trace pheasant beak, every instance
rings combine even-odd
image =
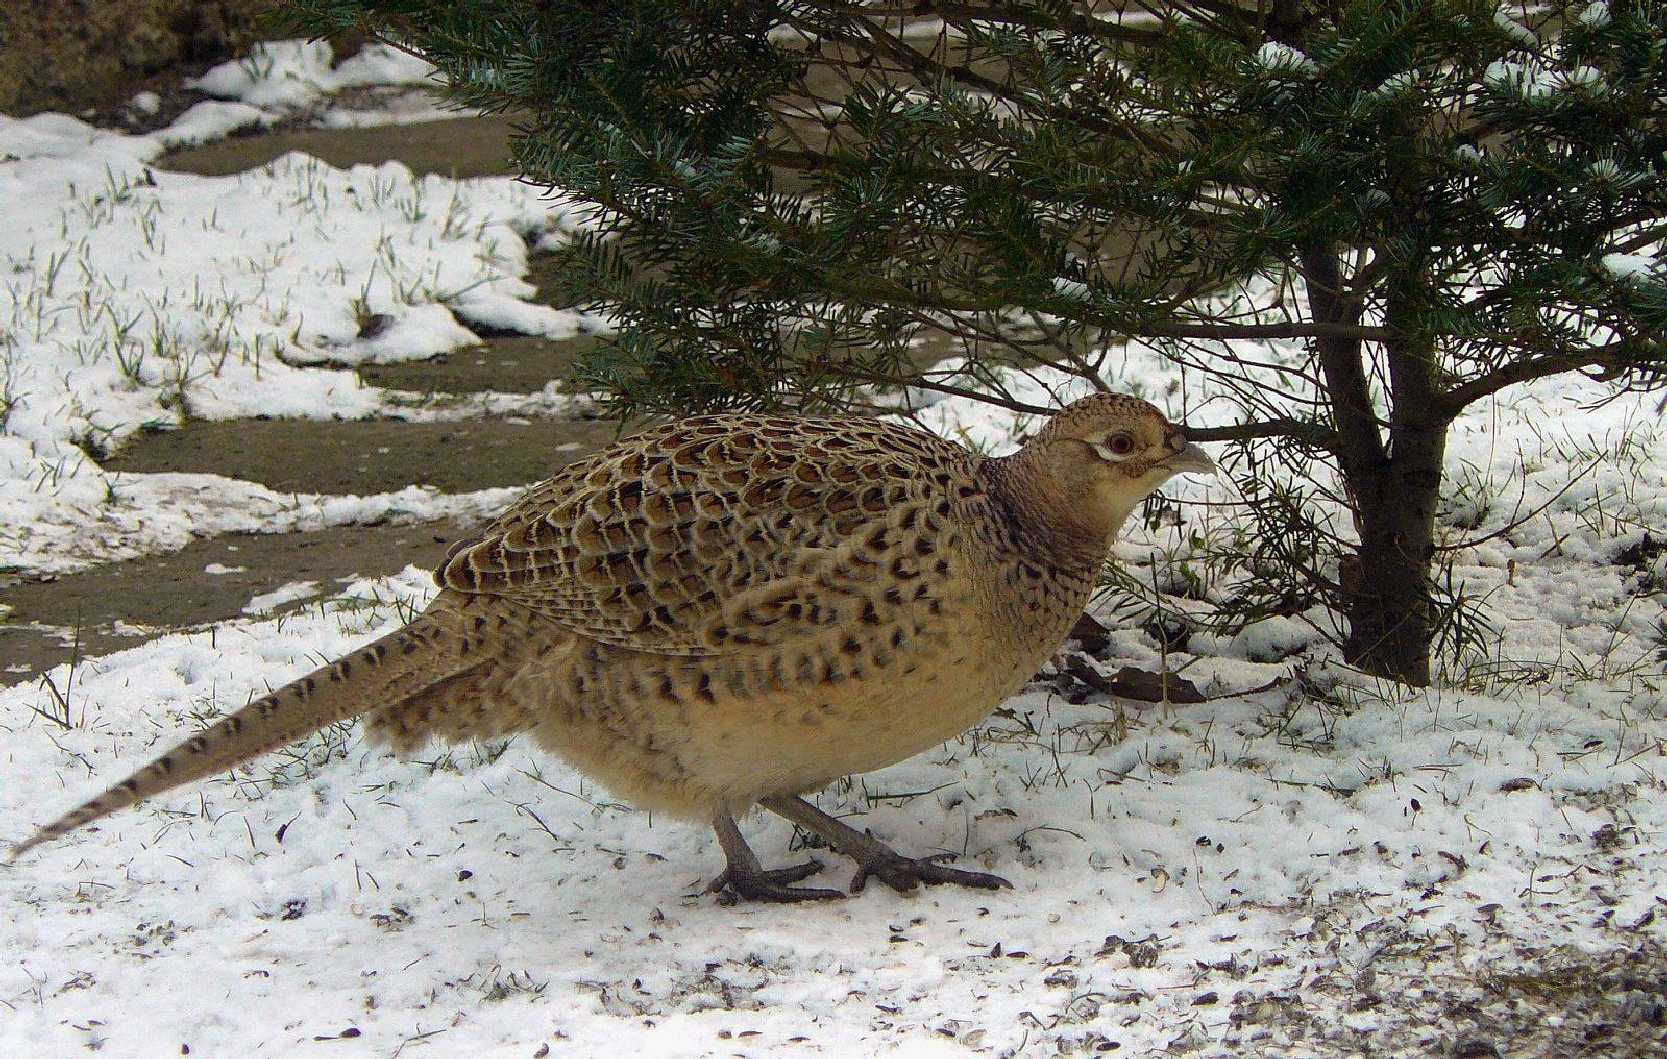
[[[1177,452],[1162,462],[1173,473],[1192,473],[1213,475],[1220,474],[1217,466],[1198,444],[1188,442]]]

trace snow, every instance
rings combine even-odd
[[[326,95],[353,87],[423,83],[431,80],[435,71],[430,63],[383,44],[372,43],[336,65],[332,48],[327,41],[289,40],[255,43],[248,57],[220,64],[185,84],[217,98],[237,101],[267,110],[296,111],[319,103]]]
[[[561,310],[545,305],[530,303],[501,290],[476,288],[459,294],[452,304],[457,314],[472,324],[499,330],[558,339],[568,338],[598,329],[599,323],[594,317],[571,310]]]
[[[1133,716],[1107,702],[1072,706],[1041,685],[1007,703],[1009,714],[929,754],[826,791],[819,801],[909,848],[953,850],[1016,883],[1000,894],[936,890],[910,899],[877,887],[834,907],[721,906],[700,891],[720,861],[710,835],[633,811],[526,746],[457,748],[423,762],[399,762],[365,751],[354,732],[331,730],[288,752],[46,848],[0,876],[9,905],[31,910],[0,927],[0,942],[20,957],[0,968],[0,995],[18,999],[0,1026],[0,1043],[27,1054],[68,1053],[99,1042],[103,1054],[221,1053],[263,1046],[283,1055],[328,1038],[334,1055],[389,1055],[402,1041],[438,1030],[441,1054],[528,1056],[543,1042],[564,1053],[855,1055],[935,1045],[998,1055],[1117,1042],[1125,1054],[1155,1054],[1184,1036],[1221,1053],[1292,1045],[1292,1026],[1247,1017],[1342,987],[1376,974],[1382,1055],[1429,1054],[1415,1039],[1395,1040],[1391,982],[1503,972],[1520,944],[1598,949],[1661,933],[1646,922],[1666,882],[1659,691],[1617,696],[1593,683],[1535,684],[1510,694],[1392,692],[1321,666],[1293,686]],[[276,621],[235,621],[82,663],[70,687],[68,729],[35,715],[53,701],[38,687],[3,693],[7,772],[54,781],[0,789],[0,814],[18,826],[135,766],[194,717],[211,716],[387,630],[433,590],[425,572],[413,569]],[[786,825],[754,821],[747,829],[771,862],[796,860]],[[1292,677],[1288,665],[1240,663],[1239,681]],[[1507,641],[1507,652],[1544,649],[1539,628]],[[826,854],[820,885],[839,885],[848,869]],[[1534,587],[1561,595],[1557,574]]]
[[[1661,262],[1652,257],[1634,254],[1611,253],[1603,256],[1601,262],[1605,270],[1618,279],[1628,282],[1659,280],[1663,274],[1664,270]]]
[[[1580,25],[1593,30],[1600,29],[1608,25],[1612,19],[1612,13],[1605,0],[1599,0],[1583,8],[1576,20]]]
[[[369,43],[352,55],[338,62],[328,41],[287,40],[256,44],[248,57],[218,65],[186,85],[261,115],[262,122],[303,121],[326,129],[424,122],[458,117],[457,111],[445,105],[433,90],[438,86],[433,65],[383,43]],[[368,90],[369,98],[358,105],[338,103],[337,96],[354,89]]]
[[[443,1054],[589,1053],[807,1055],[1047,1052],[1119,1044],[1121,1054],[1155,1055],[1182,1039],[1216,1056],[1316,1044],[1305,1020],[1331,1011],[1390,1055],[1431,1054],[1431,1038],[1406,1031],[1406,1010],[1458,1003],[1431,982],[1470,982],[1481,1004],[1488,976],[1537,967],[1531,953],[1600,954],[1662,938],[1650,915],[1667,883],[1662,747],[1667,721],[1651,630],[1664,611],[1614,559],[1643,536],[1618,524],[1667,525],[1667,450],[1623,401],[1574,420],[1569,385],[1528,389],[1458,424],[1453,460],[1505,476],[1527,456],[1524,505],[1552,496],[1589,452],[1619,452],[1616,465],[1558,498],[1542,521],[1465,552],[1459,568],[1505,631],[1496,656],[1438,692],[1385,687],[1338,669],[1302,622],[1272,619],[1223,644],[1204,634],[1168,661],[1218,699],[1167,709],[1092,699],[1073,706],[1043,679],[977,731],[910,761],[828,789],[819,801],[911,850],[958,850],[972,866],[1009,876],[1014,892],[896,895],[879,886],[835,907],[718,906],[701,888],[720,860],[709,834],[634,811],[524,744],[459,749],[404,763],[367,751],[352,730],[331,730],[227,779],[192,787],[40,851],[0,876],[0,893],[31,912],[0,927],[0,945],[25,956],[0,971],[0,996],[20,997],[0,1036],[38,1055],[100,1043],[104,1055],[148,1055],[159,1041],[206,1055],[263,1045],[283,1054],[328,1038],[332,1054],[380,1056],[427,1032]],[[68,729],[41,718],[55,700],[40,686],[0,693],[7,772],[51,781],[0,788],[0,815],[11,833],[143,761],[174,733],[391,629],[434,591],[425,571],[410,569],[273,621],[246,620],[164,637],[51,676],[70,691]],[[920,413],[995,450],[1010,446],[1026,426],[954,398]],[[1118,627],[1108,663],[1154,667],[1161,654],[1145,634]],[[771,863],[797,860],[786,825],[753,820],[747,830]],[[1466,538],[1509,522],[1510,505],[1493,504]],[[849,868],[827,853],[819,885],[839,885]],[[1133,560],[1157,542],[1137,529],[1119,551]],[[1171,492],[1222,499],[1225,486],[1191,483]],[[142,1002],[178,978],[175,1004]],[[1038,398],[1060,379],[1011,384]],[[1123,384],[1150,370],[1132,355]]]
[[[1302,52],[1288,45],[1274,41],[1269,41],[1262,44],[1255,54],[1255,61],[1268,69],[1285,73],[1296,73],[1311,75],[1317,73],[1319,68],[1315,62]]]
[[[910,852],[951,851],[1014,882],[1013,891],[895,894],[879,884],[840,904],[723,907],[702,890],[722,862],[711,833],[634,810],[522,742],[436,749],[404,762],[368,750],[350,725],[121,814],[0,869],[0,1055],[209,1055],[1031,1055],[1421,1055],[1453,1053],[1467,1027],[1520,1054],[1571,1054],[1584,1018],[1667,974],[1667,701],[1662,673],[1667,457],[1654,400],[1572,375],[1507,390],[1454,423],[1440,527],[1453,578],[1499,632],[1420,691],[1367,679],[1338,663],[1334,617],[1317,608],[1165,647],[1143,630],[1150,600],[1112,595],[1095,604],[1111,643],[1098,668],[1167,666],[1212,697],[1202,704],[1147,704],[1077,693],[1051,668],[982,726],[913,760],[829,786],[818,802]],[[236,100],[201,104],[162,133],[124,137],[57,114],[0,123],[0,199],[31,204],[0,230],[4,432],[0,434],[0,532],[6,566],[38,575],[181,546],[197,535],[492,513],[517,489],[448,496],[417,487],[372,497],[297,496],[214,475],[109,473],[77,441],[117,447],[147,422],[208,417],[564,414],[589,407],[552,389],[417,410],[329,365],[400,359],[465,342],[471,324],[569,335],[600,323],[533,304],[523,279],[529,242],[560,241],[572,228],[561,208],[510,180],[419,180],[396,164],[339,171],[298,155],[232,178],[189,178],[150,165],[172,137],[220,135],[352,79],[415,75],[399,60],[344,73],[313,48],[280,48],[204,79]],[[426,570],[346,586],[297,584],[250,599],[243,618],[158,637],[0,692],[0,835],[9,838],[135,769],[187,731],[394,628],[435,591]],[[1232,590],[1232,574],[1211,575],[1206,544],[1244,530],[1233,482],[1185,478],[1165,489],[1167,517],[1132,521],[1115,554],[1142,581],[1199,573],[1211,599]],[[1195,426],[1233,421],[1232,404],[1133,342],[1109,363],[1107,385],[1146,396]],[[914,413],[928,427],[991,453],[1011,450],[1037,421],[950,397]],[[1633,982],[1546,1007],[1508,988],[1514,974],[1583,983],[1618,961]],[[1018,400],[1052,406],[1087,391],[1081,379],[1015,371],[995,381]],[[769,864],[807,856],[779,819],[743,823]],[[1657,275],[1653,259],[1612,254],[1602,264],[1620,279]],[[1296,342],[1245,345],[1253,362],[1295,357]],[[826,868],[810,885],[842,886],[850,865],[820,850]],[[1202,603],[1165,595],[1174,612]]]
[[[1412,92],[1420,87],[1420,83],[1431,75],[1424,70],[1406,70],[1389,75],[1373,93],[1382,98],[1392,98]]]
[[[1502,10],[1495,10],[1494,15],[1494,24],[1508,36],[1519,48],[1531,50],[1539,47],[1539,39],[1533,30],[1512,18]]]
[[[1584,65],[1577,65],[1561,72],[1561,77],[1565,85],[1571,88],[1583,88],[1593,91],[1601,91],[1603,87],[1604,77],[1603,73],[1596,68]]]
[[[492,488],[460,494],[443,494],[430,487],[416,486],[368,496],[333,496],[278,491],[258,484],[210,474],[176,473],[105,473],[82,461],[42,488],[52,488],[52,497],[19,500],[20,511],[0,513],[0,531],[6,566],[40,575],[66,573],[85,568],[96,557],[111,561],[179,550],[201,536],[235,532],[301,532],[345,525],[411,524],[449,518],[480,520],[506,507],[522,490],[515,488]]]
[[[1539,99],[1549,96],[1556,91],[1560,83],[1555,73],[1536,60],[1521,62],[1509,60],[1496,60],[1488,65],[1483,74],[1483,83],[1501,92],[1527,99]]]
[[[366,317],[366,322],[376,321],[369,329],[363,323],[350,338],[343,329],[335,338],[293,350],[287,359],[291,364],[308,365],[314,364],[351,365],[422,360],[478,343],[477,336],[457,321],[451,308],[439,302],[428,302],[417,305],[381,304],[381,308]],[[357,316],[369,309],[355,306]]]
[[[350,107],[332,106],[316,114],[315,123],[322,128],[352,128],[370,126],[415,124],[415,123],[459,118],[458,111],[440,102],[432,92],[424,90],[412,90],[379,96],[376,107]]]
[[[1056,294],[1065,299],[1076,301],[1089,301],[1092,297],[1092,293],[1089,287],[1083,282],[1063,277],[1054,277],[1053,284]]]
[[[0,288],[0,320],[7,323],[0,365],[0,393],[7,395],[0,439],[0,532],[12,569],[59,572],[186,539],[181,532],[157,532],[146,502],[186,504],[175,515],[199,516],[218,505],[235,519],[246,496],[210,504],[211,487],[117,480],[97,463],[144,427],[176,424],[184,417],[418,418],[431,414],[417,396],[361,384],[351,371],[317,369],[425,358],[478,341],[459,315],[483,325],[558,337],[604,328],[605,322],[529,302],[535,291],[524,279],[530,239],[548,245],[573,231],[561,204],[510,178],[463,180],[415,176],[398,162],[340,170],[296,152],[239,175],[211,178],[171,172],[150,163],[170,145],[217,136],[264,119],[266,113],[247,103],[206,101],[189,109],[169,128],[139,137],[101,130],[62,114],[0,121],[0,200],[31,203],[0,231],[0,265],[13,278]],[[506,408],[536,404],[547,414],[581,410],[584,400],[549,392],[536,399],[484,397],[473,403]],[[273,70],[291,70],[317,51],[293,50]],[[372,500],[361,509],[374,518],[404,504]],[[375,336],[360,334],[374,315],[388,318]],[[254,501],[268,519],[278,510],[263,498]],[[341,75],[366,78],[374,64]]]
[[[1608,91],[1602,71],[1589,66],[1577,65],[1564,69],[1552,68],[1539,58],[1531,57],[1523,61],[1495,60],[1483,72],[1482,83],[1496,91],[1526,100],[1545,100],[1558,91],[1574,91],[1596,96]]]
[[[256,615],[268,613],[290,603],[311,598],[319,594],[320,588],[317,581],[297,581],[282,586],[275,590],[252,597],[243,609],[243,614]]]

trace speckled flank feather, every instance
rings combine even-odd
[[[532,490],[476,538],[456,545],[435,576],[442,589],[420,619],[369,649],[261,700],[35,836],[26,847],[191,778],[208,774],[344,717],[367,713],[366,736],[405,753],[432,739],[492,738],[523,732],[639,805],[708,821],[908,757],[974,725],[1047,659],[1084,605],[1116,529],[1142,497],[1168,476],[1185,443],[1153,407],[1132,398],[1099,396],[1076,402],[1012,457],[988,460],[935,436],[871,419],[717,415],[650,430],[569,466]]]

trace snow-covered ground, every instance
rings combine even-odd
[[[1413,693],[1339,668],[1320,613],[1271,620],[1233,637],[1200,633],[1166,657],[1120,599],[1101,604],[1110,643],[1090,668],[1177,669],[1213,698],[1168,708],[1113,701],[1050,671],[978,729],[917,759],[828,788],[820,804],[914,852],[948,850],[1015,883],[1000,894],[939,889],[904,898],[878,884],[840,904],[723,907],[701,890],[722,862],[711,834],[639,813],[523,743],[457,748],[405,763],[367,751],[349,726],[109,820],[0,869],[0,1055],[552,1056],[1153,1055],[1663,1055],[1667,968],[1667,606],[1667,452],[1652,399],[1627,397],[1594,409],[1598,384],[1565,378],[1510,391],[1459,421],[1450,448],[1444,543],[1454,545],[1452,575],[1498,630],[1497,640],[1448,669],[1442,690]],[[510,493],[297,499],[213,476],[107,476],[95,458],[148,421],[267,414],[349,417],[412,414],[408,398],[354,385],[352,373],[306,365],[425,355],[467,341],[470,320],[560,333],[579,321],[529,304],[521,275],[529,242],[560,237],[572,220],[512,180],[414,180],[396,164],[337,171],[297,155],[235,178],[192,178],[147,166],[171,134],[123,137],[56,115],[0,125],[0,201],[32,203],[1,230],[0,564],[41,572],[179,545],[191,530],[269,529],[501,506]],[[254,599],[247,618],[160,638],[0,693],[0,837],[10,838],[119,778],[187,730],[395,626],[433,591],[425,571],[410,569],[268,618]],[[1194,541],[1230,535],[1238,508],[1229,483],[1176,485],[1181,525],[1135,526],[1118,553],[1131,569],[1208,568]],[[273,79],[327,81],[313,52],[280,50],[259,78],[212,72],[204,81],[237,100],[186,113],[195,137],[321,98]],[[933,428],[1000,451],[1023,424],[957,399],[921,413]],[[1155,357],[1132,347],[1115,382],[1164,402],[1169,374]],[[789,826],[770,818],[745,825],[770,864],[804,857]],[[850,866],[825,850],[819,885],[841,885]],[[371,313],[396,317],[381,339],[356,337]],[[1029,398],[1052,398],[1043,381],[1013,380]]]
[[[198,103],[162,132],[134,136],[99,130],[64,114],[0,120],[0,200],[10,204],[0,235],[0,568],[49,573],[184,544],[181,521],[206,529],[252,528],[299,506],[314,505],[328,523],[387,517],[443,517],[461,502],[408,493],[339,503],[304,496],[287,505],[228,480],[155,480],[106,474],[96,460],[139,429],[173,426],[183,417],[442,418],[481,411],[558,413],[583,399],[556,395],[494,395],[436,405],[417,395],[360,385],[350,366],[428,357],[476,342],[471,324],[560,338],[603,323],[534,303],[524,276],[530,246],[573,231],[565,209],[511,178],[459,180],[415,176],[398,162],[339,170],[297,153],[233,177],[202,177],[159,169],[150,162],[170,146],[219,136],[317,102],[319,92],[384,76],[410,79],[410,63],[361,54],[332,79],[317,72],[327,45],[267,46],[259,63],[228,63],[200,79],[221,95],[241,91],[242,100]],[[474,507],[503,502],[495,495],[474,500]]]

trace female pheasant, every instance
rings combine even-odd
[[[1213,472],[1213,463],[1154,407],[1132,396],[1096,395],[1071,403],[1013,455],[988,459],[928,433],[873,419],[706,415],[646,431],[575,463],[534,488],[478,537],[456,544],[435,575],[441,591],[409,625],[240,709],[14,847],[12,857],[121,808],[249,759],[343,719],[364,715],[367,736],[406,753],[431,740],[493,739],[520,732],[638,805],[713,824],[729,864],[713,886],[740,897],[786,901],[840,896],[839,891],[791,887],[820,866],[762,869],[734,819],[757,804],[820,834],[860,866],[852,889],[874,875],[900,890],[935,881],[996,888],[1004,879],[899,854],[800,798],[837,778],[893,764],[974,726],[1051,656],[1085,605],[1117,531],[1140,501],[1178,472]]]

